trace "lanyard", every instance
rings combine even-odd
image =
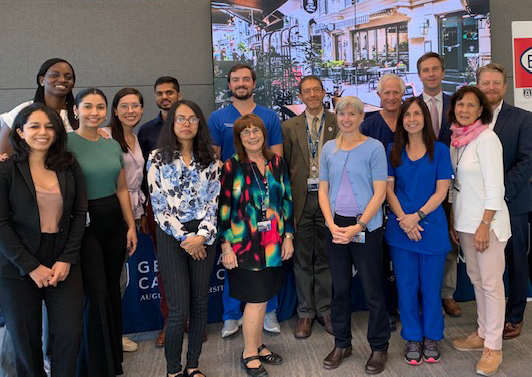
[[[458,153],[458,149],[456,149],[457,160],[456,167],[456,172],[458,172],[458,170],[459,164],[467,147],[470,144],[466,144],[466,145],[462,151],[462,153],[460,154]]]
[[[308,141],[312,158],[316,158],[317,153],[319,145],[319,142],[325,119],[325,109],[324,112],[322,116],[321,122],[317,136],[316,140],[312,143],[312,138],[309,129],[307,116],[305,114],[305,119],[306,129],[308,137]]]
[[[261,210],[265,213],[265,209],[266,199],[268,195],[268,185],[266,175],[266,168],[265,170],[264,179],[263,183],[265,187],[266,192],[264,195],[262,188],[262,186],[255,172],[255,170],[252,163],[250,161],[250,166],[252,170],[254,177],[255,180],[258,186],[260,191],[261,203]]]

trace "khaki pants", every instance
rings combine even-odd
[[[504,289],[503,276],[505,268],[505,259],[504,250],[507,242],[499,242],[494,232],[490,230],[489,241],[489,247],[483,252],[477,252],[473,245],[474,239],[474,234],[471,234],[459,232],[460,243],[465,257],[467,273],[474,287],[476,301],[477,303],[477,313],[478,333],[480,337],[485,339],[484,346],[490,349],[497,350],[502,349],[502,336],[504,327],[505,315],[505,293]]]

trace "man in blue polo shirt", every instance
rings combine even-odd
[[[267,144],[271,151],[282,156],[283,150],[283,144],[280,120],[275,112],[255,103],[253,97],[253,92],[256,86],[256,74],[252,68],[243,64],[237,64],[230,69],[228,76],[228,87],[232,94],[232,104],[216,111],[211,114],[208,122],[214,149],[223,162],[235,154],[233,135],[233,124],[241,116],[252,113],[260,117],[263,121],[268,132]],[[240,302],[230,296],[227,275],[224,282],[223,302],[224,310],[223,319],[224,323],[221,333],[222,338],[229,336],[237,332],[241,323],[242,313],[240,309]],[[274,296],[268,303],[264,324],[264,329],[269,332],[280,333],[280,326],[277,320],[276,313],[278,306],[278,297]]]
[[[150,152],[156,148],[159,135],[170,108],[176,101],[180,100],[182,96],[180,90],[179,84],[176,78],[169,76],[162,76],[156,80],[154,87],[156,104],[161,110],[156,118],[142,125],[138,133],[138,139],[144,158],[147,161]],[[162,280],[158,272],[157,277],[161,300],[160,307],[164,322],[164,326],[160,333],[156,339],[156,347],[161,348],[165,346],[165,337],[169,312]],[[154,247],[155,254],[157,251],[156,239],[155,235],[156,225],[153,216],[153,212],[151,208],[150,201],[148,200],[146,210],[150,234]]]

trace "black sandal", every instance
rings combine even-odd
[[[274,365],[278,365],[282,364],[283,360],[282,357],[278,354],[271,351],[270,350],[271,353],[267,355],[263,356],[259,356],[260,360],[265,363],[267,364]],[[258,349],[259,353],[267,347],[263,343]]]
[[[205,376],[206,376],[205,374],[198,369],[195,370],[190,373],[185,368],[184,375],[186,377],[192,377],[197,374],[201,374]]]
[[[255,360],[260,360],[260,356],[256,355],[245,358],[243,356],[243,352],[241,358],[241,363],[246,372],[248,376],[259,377],[264,377],[268,376],[268,373],[262,364],[259,367],[253,368],[247,366],[248,363]]]

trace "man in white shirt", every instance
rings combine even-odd
[[[423,85],[423,92],[419,97],[427,104],[431,117],[432,124],[437,140],[449,146],[451,137],[450,124],[447,120],[447,113],[450,101],[450,97],[442,91],[442,81],[445,75],[444,60],[439,54],[432,52],[427,52],[418,59],[417,64],[418,75]],[[445,264],[444,277],[441,294],[442,294],[442,304],[443,308],[447,314],[453,317],[459,317],[462,313],[460,307],[453,297],[456,289],[457,275],[457,259],[459,248],[454,242],[451,242],[452,249],[447,255]],[[443,205],[448,219],[450,207],[447,201],[443,201]]]
[[[523,316],[526,305],[528,285],[528,214],[532,209],[532,187],[529,182],[532,175],[532,113],[508,104],[503,99],[507,89],[507,77],[505,68],[501,64],[493,63],[479,68],[477,72],[477,87],[488,97],[493,113],[493,119],[489,126],[499,137],[503,147],[505,198],[509,210],[512,236],[505,249],[508,277],[509,292],[506,306],[505,325],[502,339],[511,339],[520,336],[523,323]]]

